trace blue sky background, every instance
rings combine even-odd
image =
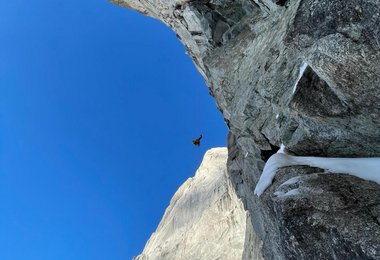
[[[150,235],[156,228],[173,194],[182,183],[195,172],[205,151],[211,147],[225,146],[227,129],[201,77],[172,31],[159,22],[102,0],[88,1],[68,0],[62,1],[40,0],[0,0],[0,213],[0,260],[42,259],[128,259],[140,253]],[[201,133],[205,136],[201,148],[193,147],[190,141]]]

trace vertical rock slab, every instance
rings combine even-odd
[[[357,179],[350,179],[344,187],[338,184],[346,178],[339,176],[327,183],[324,175],[310,182],[315,190],[324,190],[324,197],[316,193],[306,193],[307,200],[313,202],[313,206],[303,204],[304,197],[275,198],[270,188],[259,200],[253,192],[266,160],[283,142],[289,151],[297,155],[335,157],[375,157],[380,155],[380,0],[235,0],[110,0],[116,3],[139,11],[162,21],[174,30],[206,82],[230,130],[228,145],[228,177],[233,184],[233,189],[249,214],[247,218],[252,226],[246,224],[246,237],[242,259],[253,259],[251,248],[256,235],[263,241],[263,254],[266,259],[378,259],[380,254],[378,244],[379,209],[378,200],[373,200],[370,195],[377,197],[380,185],[364,183]],[[371,192],[356,192],[346,201],[354,200],[358,207],[334,206],[337,198],[345,197],[352,187],[365,191],[371,186]],[[308,169],[290,169],[282,177],[284,182],[295,175],[315,174]],[[316,240],[335,243],[325,250],[303,236],[312,234]],[[310,223],[310,212],[318,211],[325,205],[333,205]],[[350,229],[338,224],[349,223],[353,215],[359,224]],[[335,211],[343,220],[337,222],[328,216]],[[366,225],[375,232],[358,231]],[[281,185],[278,177],[274,181],[273,188]],[[357,214],[356,209],[362,209],[363,214]],[[341,249],[350,249],[347,255]],[[367,194],[364,198],[359,194]]]
[[[251,232],[245,232],[250,224],[249,215],[244,209],[242,202],[237,197],[227,174],[226,166],[228,153],[226,148],[215,148],[208,151],[194,177],[187,180],[174,195],[156,231],[151,237],[147,243],[142,254],[135,259],[140,260],[163,260],[231,259],[242,259],[244,251],[245,247],[249,248],[250,259],[261,259],[261,241]]]
[[[131,8],[160,20],[173,29],[186,48],[187,52],[206,81],[219,109],[222,113],[233,134],[250,138],[259,150],[271,150],[271,145],[285,144],[288,149],[299,155],[354,157],[357,156],[380,156],[380,141],[372,142],[380,137],[380,93],[379,88],[380,58],[380,2],[373,0],[351,0],[347,1],[309,0],[282,1],[268,0],[238,0],[234,1],[218,0],[110,0],[115,3]],[[314,96],[310,95],[305,99],[303,95],[298,95],[296,102],[306,104],[313,98],[313,104],[317,104],[318,98],[323,97],[322,104],[328,111],[329,106],[339,110],[340,115],[336,117],[336,112],[316,116],[289,105],[294,97],[293,89],[298,80],[300,69],[305,62],[309,67],[308,71],[313,73],[314,82],[324,82],[323,88],[315,89]],[[305,81],[302,80],[298,90]]]
[[[248,153],[244,149],[245,142],[239,142],[238,138],[230,134],[228,143],[229,147],[228,173],[235,186],[236,193],[251,214],[251,218],[255,233],[263,242],[263,255],[265,259],[274,259],[278,260],[289,259],[344,259],[357,260],[370,259],[375,260],[380,258],[380,187],[377,183],[368,181],[344,174],[330,174],[322,169],[305,166],[292,166],[279,169],[272,185],[259,198],[252,193],[257,181],[255,173],[261,171],[262,164],[255,155]]]

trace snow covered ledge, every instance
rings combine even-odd
[[[259,196],[271,185],[278,169],[282,167],[301,165],[321,168],[333,173],[345,173],[367,180],[377,182],[380,186],[380,158],[335,158],[315,157],[293,156],[289,155],[284,152],[284,146],[282,145],[280,150],[275,154],[270,157],[265,166],[262,174],[256,186],[254,193]]]

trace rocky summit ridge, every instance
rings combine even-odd
[[[243,254],[246,234],[246,225],[248,214],[244,209],[243,204],[237,197],[232,184],[228,177],[226,164],[228,155],[227,148],[214,148],[207,151],[201,164],[194,177],[187,180],[174,195],[156,231],[148,241],[142,254],[134,259],[139,260],[182,259],[241,259]],[[255,259],[262,260],[260,251],[261,241],[255,236],[257,250]]]
[[[206,81],[210,91],[229,128],[228,147],[227,176],[233,191],[247,213],[242,257],[220,259],[253,259],[257,245],[256,237],[262,242],[261,255],[266,259],[380,259],[380,188],[378,184],[345,174],[327,174],[326,170],[308,166],[292,166],[279,169],[273,183],[259,198],[253,193],[267,160],[283,144],[289,154],[301,156],[336,157],[380,157],[380,2],[375,0],[155,0],[111,0],[116,4],[124,6],[160,20],[173,29],[193,60],[195,65]],[[290,192],[296,188],[300,193]],[[287,193],[291,196],[277,196]]]

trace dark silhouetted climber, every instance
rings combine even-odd
[[[202,138],[202,134],[201,133],[200,137],[192,141],[193,144],[198,147],[200,146],[200,142]]]

